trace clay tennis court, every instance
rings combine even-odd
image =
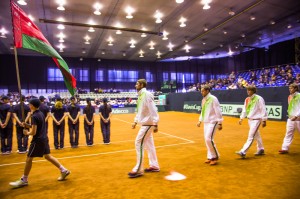
[[[35,159],[29,178],[29,186],[12,190],[8,183],[16,180],[22,176],[26,155],[16,153],[16,136],[14,131],[13,154],[0,157],[0,199],[13,198],[44,198],[146,198],[280,198],[285,199],[299,198],[300,176],[300,135],[296,132],[289,154],[282,155],[278,154],[285,134],[285,122],[268,121],[265,129],[260,128],[265,148],[266,156],[254,156],[256,149],[256,141],[248,151],[246,159],[242,159],[235,154],[243,145],[247,138],[249,128],[246,119],[242,125],[238,125],[238,118],[224,116],[223,130],[216,133],[215,142],[220,153],[219,165],[211,166],[204,163],[206,159],[206,149],[203,137],[203,127],[196,127],[199,115],[192,113],[170,112],[160,112],[159,132],[154,135],[158,158],[161,168],[160,173],[147,173],[142,177],[134,179],[128,178],[127,173],[132,169],[136,162],[136,156],[134,146],[134,142],[138,129],[130,129],[135,114],[120,114],[112,116],[111,137],[111,145],[102,145],[102,136],[100,132],[99,116],[97,115],[95,130],[94,147],[86,147],[83,126],[83,120],[81,116],[79,147],[74,149],[70,148],[67,125],[65,135],[65,150],[54,150],[53,143],[52,122],[49,123],[49,134],[51,153],[67,168],[73,173],[62,183],[56,180],[59,175],[59,170],[41,157]],[[168,181],[163,178],[172,171],[176,171],[186,176],[186,180],[178,181]],[[148,166],[148,160],[146,156],[144,166]]]

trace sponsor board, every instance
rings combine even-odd
[[[281,103],[277,103],[280,105],[266,105],[267,112],[268,118],[269,119],[276,119],[281,120],[282,118],[282,107]],[[241,114],[237,112],[238,107],[239,108],[243,108],[243,104],[220,104],[222,113],[224,115],[238,116]]]
[[[124,114],[133,113],[137,110],[134,110],[137,108],[133,107],[130,107],[126,108],[112,108],[112,113],[115,114]]]
[[[185,101],[183,107],[183,112],[198,113],[200,113],[201,109],[201,102],[199,101]]]

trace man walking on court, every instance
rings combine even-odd
[[[201,112],[197,126],[199,127],[201,126],[201,122],[204,122],[204,136],[207,149],[207,160],[204,162],[211,165],[216,165],[219,158],[219,154],[215,144],[214,141],[214,136],[217,128],[222,131],[222,123],[223,119],[222,117],[221,108],[218,99],[210,93],[210,88],[207,84],[201,88],[201,93],[203,97],[202,102],[202,108]]]
[[[61,171],[61,176],[56,180],[63,181],[70,173],[69,169],[68,171],[63,165],[62,166],[56,158],[50,155],[50,150],[47,133],[45,127],[45,118],[43,114],[39,109],[40,103],[39,99],[35,98],[29,101],[29,106],[32,112],[31,121],[31,130],[24,129],[23,132],[26,136],[32,135],[33,136],[25,164],[24,173],[20,180],[13,182],[8,183],[14,188],[18,188],[23,187],[28,185],[28,177],[31,170],[32,164],[34,157],[43,157],[57,167]]]
[[[158,130],[158,126],[157,126],[159,119],[158,111],[154,102],[154,97],[150,92],[146,90],[147,83],[145,79],[139,79],[136,83],[135,87],[138,92],[137,113],[131,128],[135,129],[138,122],[141,126],[141,127],[138,133],[135,141],[135,145],[137,157],[137,162],[134,168],[128,174],[129,178],[134,178],[142,176],[144,172],[159,172],[160,168],[158,163],[154,141],[152,132],[156,133]],[[144,146],[147,149],[150,167],[143,170]]]
[[[247,152],[251,146],[255,138],[257,142],[257,151],[254,155],[264,155],[264,148],[262,140],[260,133],[259,128],[262,122],[262,127],[266,127],[267,114],[264,99],[260,96],[256,94],[256,87],[254,86],[248,86],[247,89],[246,87],[248,96],[245,100],[243,109],[240,118],[239,122],[240,126],[242,124],[242,120],[247,117],[248,119],[248,124],[250,128],[248,134],[248,138],[242,149],[236,153],[242,157],[243,158],[245,158]]]
[[[288,117],[286,127],[286,133],[285,137],[283,141],[282,148],[279,152],[280,154],[284,154],[288,153],[288,151],[293,140],[294,134],[296,129],[300,134],[300,98],[299,87],[296,83],[289,85],[289,90],[290,94],[288,98]]]

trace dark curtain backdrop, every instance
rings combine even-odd
[[[221,74],[228,74],[232,71],[241,71],[248,70],[281,64],[295,63],[295,39],[275,44],[269,47],[268,52],[264,49],[257,49],[250,51],[231,57],[208,59],[193,59],[188,61],[174,62],[147,62],[120,60],[102,60],[99,62],[95,59],[84,59],[81,61],[77,58],[64,58],[71,69],[88,69],[89,73],[90,81],[84,82],[77,81],[77,87],[93,91],[94,88],[100,88],[107,89],[114,88],[118,90],[123,90],[134,89],[135,82],[109,82],[107,71],[112,69],[119,70],[132,70],[139,71],[139,78],[145,78],[145,72],[147,71],[154,74],[154,82],[149,82],[148,89],[160,90],[163,82],[163,72],[189,73],[194,74],[196,83],[204,80],[199,78],[200,74],[204,74],[208,77],[212,74],[216,75]],[[22,89],[38,89],[57,90],[66,89],[63,82],[49,82],[47,76],[48,68],[57,68],[51,58],[43,56],[18,56],[21,82]],[[7,89],[11,92],[18,91],[14,57],[11,53],[10,55],[0,55],[0,89]],[[104,69],[104,82],[99,82],[95,81],[95,70]],[[182,89],[185,85],[177,81],[177,89]]]

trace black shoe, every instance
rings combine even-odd
[[[128,174],[129,178],[136,178],[144,175],[143,174],[142,172],[129,172]]]

